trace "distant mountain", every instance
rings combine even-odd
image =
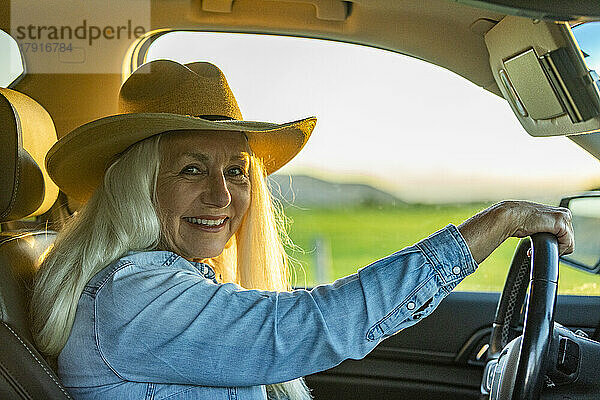
[[[324,207],[361,205],[378,206],[397,206],[405,203],[391,194],[366,184],[340,183],[331,182],[304,175],[275,175],[268,176],[269,185],[273,196],[285,205],[292,204],[301,207]]]

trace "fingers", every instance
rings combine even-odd
[[[556,232],[552,232],[557,236],[559,248],[559,254],[562,255],[571,254],[574,250],[574,232],[572,224],[572,215],[570,210],[566,208],[558,208],[560,214],[557,218],[557,225]]]
[[[510,236],[524,237],[540,232],[546,232],[554,234],[558,239],[559,254],[563,255],[572,253],[574,249],[574,233],[572,223],[572,215],[569,209],[561,207],[555,207],[524,201],[512,201],[507,203],[513,210],[513,234]],[[515,209],[519,211],[514,212]]]

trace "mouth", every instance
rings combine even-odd
[[[209,218],[195,217],[182,217],[186,222],[195,227],[207,231],[212,232],[216,232],[221,230],[225,226],[229,219],[229,217],[225,217],[217,218],[213,217]]]

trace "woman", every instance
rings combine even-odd
[[[52,178],[67,195],[85,204],[59,236],[45,259],[36,280],[31,308],[36,345],[47,355],[58,358],[58,373],[75,398],[261,399],[270,398],[306,399],[311,397],[301,377],[336,365],[347,358],[361,359],[381,341],[429,314],[439,302],[507,237],[546,231],[557,234],[561,253],[572,251],[572,229],[568,210],[524,202],[503,202],[491,207],[456,227],[452,224],[408,248],[360,269],[357,273],[311,290],[291,290],[287,280],[287,260],[279,230],[280,226],[264,178],[294,157],[307,141],[315,122],[314,117],[282,125],[244,121],[221,70],[209,63],[182,64],[161,60],[143,65],[126,80],[119,93],[120,114],[84,124],[60,140],[47,155],[47,167]]]

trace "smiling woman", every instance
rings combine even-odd
[[[314,125],[314,117],[282,125],[243,121],[235,100],[221,71],[210,63],[196,63],[185,66],[169,61],[158,61],[140,68],[122,87],[120,93],[121,114],[87,124],[72,132],[49,152],[48,167],[63,189],[86,204],[59,237],[46,258],[37,279],[32,302],[33,327],[38,345],[49,356],[58,358],[58,371],[63,381],[77,398],[94,397],[99,382],[113,382],[101,390],[110,390],[113,398],[128,398],[148,389],[146,384],[121,386],[131,365],[144,366],[158,372],[149,360],[134,360],[135,354],[109,356],[110,362],[96,359],[112,370],[115,362],[127,360],[128,366],[116,373],[120,381],[114,381],[114,373],[100,377],[89,357],[81,357],[82,351],[103,352],[95,343],[84,343],[96,325],[78,324],[74,307],[60,307],[56,304],[73,304],[98,279],[124,280],[117,274],[125,266],[157,267],[160,276],[171,263],[196,276],[187,282],[200,290],[198,276],[214,283],[227,282],[245,287],[284,291],[290,289],[287,277],[287,260],[265,179],[266,173],[278,169],[296,154],[308,139]],[[153,305],[143,314],[165,326],[179,326],[175,321],[211,292],[205,290],[188,298],[185,282],[174,282],[172,277],[143,278],[141,287],[127,287],[126,292],[153,294],[153,289],[165,291],[164,278],[172,282],[171,295],[146,300]],[[307,398],[308,393],[303,381],[297,376],[284,383],[265,377],[262,381],[275,396],[285,395],[291,399]],[[154,335],[160,342],[172,334],[181,339],[169,339],[178,349],[170,352],[169,358],[197,340],[197,331],[190,331],[193,341],[180,331],[137,327],[131,331],[139,333],[154,329]],[[176,395],[182,387],[165,385],[198,383],[198,378],[164,377],[151,379],[165,384],[156,391]],[[241,394],[264,399],[266,386],[253,385],[239,390]],[[212,398],[219,388],[196,387],[198,398]],[[118,350],[127,339],[139,344],[141,337],[119,337],[119,343],[106,347],[104,351]],[[108,316],[100,331],[113,332],[119,329],[110,322],[121,323]],[[92,192],[79,184],[84,179],[98,180]],[[229,375],[220,373],[204,382],[216,385]],[[214,312],[221,313],[224,305],[220,299],[211,305]],[[130,310],[146,306],[135,295]],[[92,143],[87,139],[92,131],[105,140]],[[91,311],[83,301],[77,308],[79,314]],[[87,371],[96,378],[82,380],[81,371]],[[95,303],[101,298],[94,296],[93,313],[102,312]],[[149,310],[166,299],[170,305]],[[125,322],[131,327],[141,322],[136,316],[136,321]],[[134,259],[126,261],[138,252],[144,259]],[[144,275],[143,271],[135,271],[135,280]],[[182,92],[172,91],[172,85],[179,86]],[[152,344],[145,342],[144,355]],[[185,290],[171,299],[175,290]],[[168,347],[155,343],[164,352]],[[113,314],[113,306],[104,309]],[[220,363],[230,358],[224,354]],[[168,369],[175,365],[167,360]],[[182,363],[176,369],[189,367]],[[207,359],[199,356],[195,362]]]
[[[250,204],[249,154],[250,150],[245,136],[239,132],[210,132],[199,134],[194,131],[172,133],[161,140],[162,158],[156,186],[157,212],[162,224],[162,248],[172,250],[189,259],[200,260],[219,256],[230,239],[238,230]],[[192,153],[189,149],[201,149],[203,153]],[[225,209],[228,214],[222,214]]]

